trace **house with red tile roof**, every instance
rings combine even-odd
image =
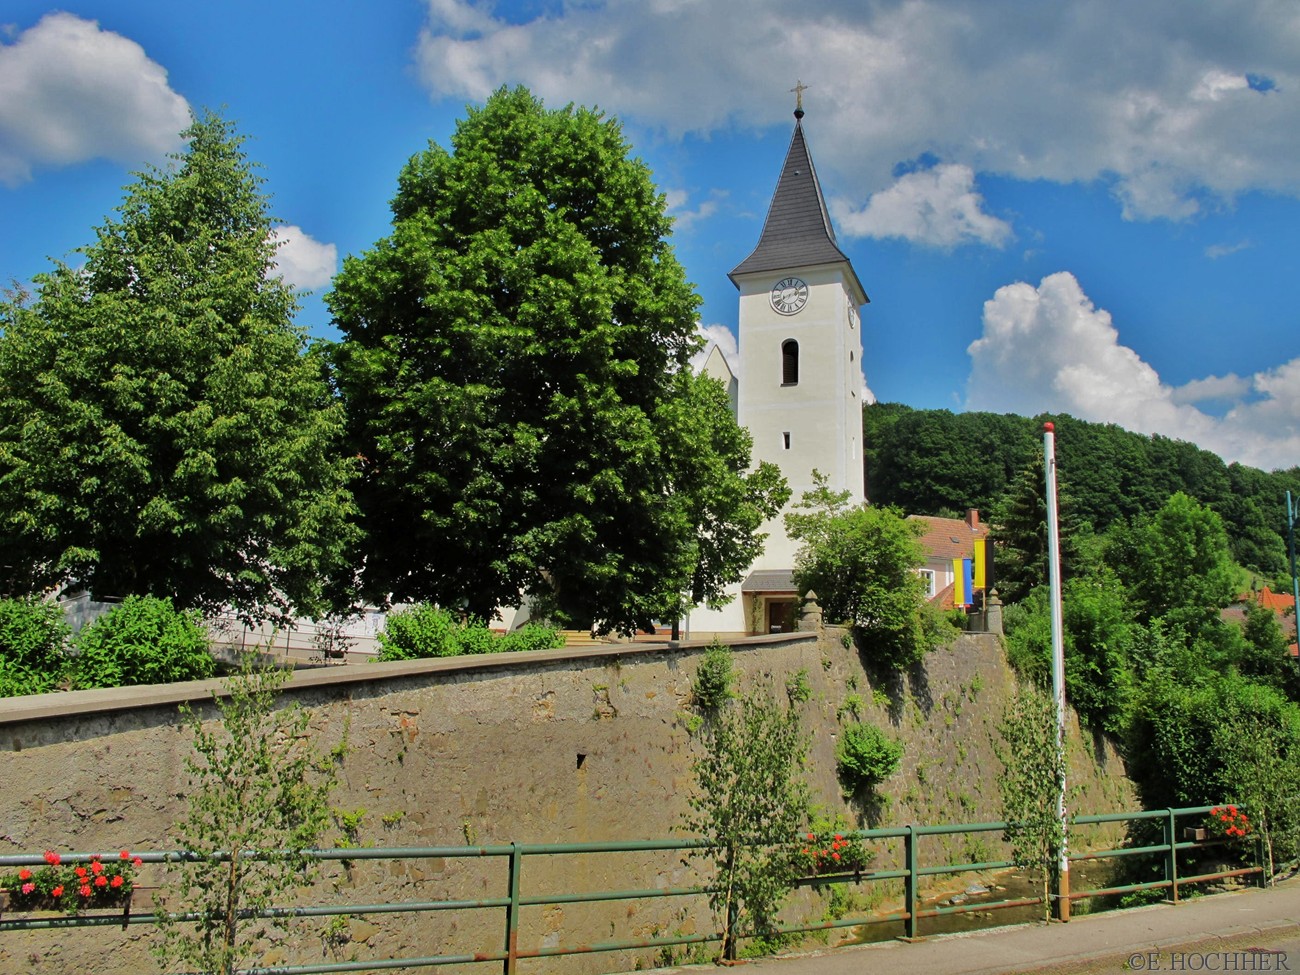
[[[952,606],[954,582],[953,559],[972,559],[976,542],[987,538],[989,528],[981,522],[978,509],[970,508],[964,519],[909,514],[908,520],[920,523],[925,527],[925,532],[919,539],[927,557],[925,564],[919,571],[927,584],[927,594],[931,600],[947,608]]]

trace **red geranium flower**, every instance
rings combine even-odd
[[[131,862],[133,866],[138,867],[143,866],[143,861],[139,856],[133,858]]]
[[[95,878],[94,883],[95,887],[104,887],[108,885],[108,879],[101,875],[100,875]]]
[[[87,877],[88,873],[87,869],[82,866],[77,866],[74,871],[77,877],[83,879]]]
[[[82,884],[78,889],[78,893],[83,897],[89,897],[92,893],[92,888],[87,884]]]
[[[25,881],[31,879],[32,875],[31,870],[24,868],[19,871],[19,879]]]
[[[23,884],[21,888],[21,892],[25,895],[30,895],[35,889],[35,883],[30,883]]]
[[[124,882],[124,878],[120,875],[115,875],[112,879],[110,883],[113,888],[118,888],[122,886]]]
[[[64,889],[63,885],[57,885],[51,889],[50,893],[52,897],[57,898],[62,896]]]
[[[122,860],[130,860],[130,854],[128,850],[124,849],[119,852],[119,858]]]
[[[97,876],[103,873],[104,868],[101,862],[97,860],[92,860],[90,867],[91,871]]]
[[[44,853],[44,857],[47,862],[52,865],[58,865],[61,861],[60,855],[52,850],[46,850]]]

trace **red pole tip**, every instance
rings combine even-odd
[[[1054,423],[1049,421],[1044,423],[1044,432],[1054,432]]]

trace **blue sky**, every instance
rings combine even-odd
[[[360,253],[388,231],[388,205],[401,164],[430,140],[444,144],[466,107],[502,84],[527,84],[550,105],[596,105],[621,119],[635,153],[646,159],[678,219],[675,247],[704,300],[700,326],[725,346],[734,340],[737,294],[725,275],[754,246],[790,135],[795,81],[806,83],[804,127],[840,238],[871,298],[863,326],[865,382],[878,399],[922,407],[1063,413],[1196,442],[1226,457],[1269,469],[1300,464],[1300,50],[1300,5],[1290,0],[1135,4],[1127,0],[1055,5],[1033,0],[576,0],[545,2],[283,0],[209,3],[9,0],[0,11],[0,280],[22,282],[90,241],[135,169],[164,162],[190,109],[217,108],[236,121],[284,226],[283,272],[314,295],[304,300],[299,322],[313,335],[335,336],[320,298],[343,255]]]

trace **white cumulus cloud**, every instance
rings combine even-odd
[[[984,306],[983,333],[967,350],[972,360],[966,408],[1033,415],[1043,412],[1064,412],[1089,421],[1115,423],[1130,430],[1193,442],[1225,458],[1265,469],[1288,468],[1300,463],[1300,358],[1251,377],[1209,377],[1175,388],[1163,383],[1154,369],[1122,342],[1108,312],[1095,307],[1071,273],[1061,272],[1045,277],[1037,287],[1023,282],[1003,286]],[[1228,399],[1233,405],[1221,418],[1202,412],[1195,403]]]
[[[792,10],[788,0],[713,2],[594,0],[553,5],[523,21],[495,16],[492,5],[478,0],[428,0],[428,18],[416,52],[418,72],[433,97],[482,99],[503,84],[525,83],[550,103],[595,105],[670,135],[768,127],[788,120],[791,80],[800,78],[810,86],[804,98],[820,171],[838,186],[852,186],[857,210],[891,185],[896,164],[925,157],[986,173],[1063,182],[1105,181],[1130,218],[1188,217],[1206,201],[1256,189],[1300,196],[1300,3],[1233,0],[1194,4],[1150,4],[1105,0],[1084,4],[1044,4],[1037,0],[824,0]]]
[[[839,231],[849,237],[895,237],[926,245],[949,248],[972,242],[1001,248],[1010,238],[1013,232],[1007,223],[983,211],[984,198],[975,190],[975,174],[968,165],[942,164],[930,169],[906,174],[891,186],[871,196],[866,206],[856,210],[844,199],[833,199],[830,205]]]
[[[337,271],[338,259],[336,244],[318,242],[296,225],[283,225],[275,228],[273,236],[277,244],[275,268],[289,284],[297,288],[311,290],[326,286]]]
[[[181,147],[180,133],[191,121],[187,101],[168,86],[167,71],[149,58],[139,44],[114,32],[101,30],[97,23],[66,13],[50,13],[9,44],[0,44],[0,181],[12,187],[31,178],[34,167],[42,165],[66,165],[101,157],[132,165],[159,161],[166,152]]]

